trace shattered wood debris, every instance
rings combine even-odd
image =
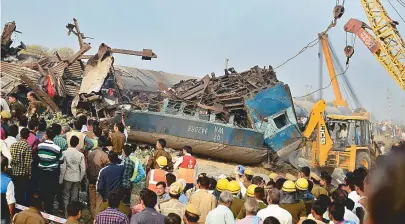
[[[218,120],[222,122],[227,123],[230,117],[234,115],[234,122],[241,127],[251,127],[245,108],[245,100],[253,96],[264,89],[272,87],[279,82],[271,66],[268,68],[261,68],[256,66],[245,72],[237,73],[233,68],[227,69],[225,75],[216,78],[214,73],[210,76],[206,75],[202,80],[192,79],[182,81],[176,84],[171,88],[167,88],[162,82],[159,86],[164,96],[157,96],[151,99],[145,100],[137,96],[133,98],[132,102],[136,108],[152,110],[151,105],[163,105],[163,98],[170,98],[168,107],[177,110],[183,107],[183,113],[195,116],[195,112],[203,116],[211,113],[215,113]]]

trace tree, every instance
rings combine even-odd
[[[71,48],[67,47],[57,48],[52,49],[52,50],[47,47],[39,45],[34,44],[32,45],[27,45],[27,48],[21,51],[20,50],[20,54],[25,54],[42,56],[49,57],[51,56],[57,51],[60,56],[62,59],[66,59],[74,55],[75,53],[75,51]]]
[[[68,47],[63,47],[61,48],[54,49],[53,48],[52,53],[57,51],[60,56],[62,59],[66,59],[69,58],[75,54],[75,53],[73,49]]]
[[[27,45],[26,49],[21,50],[20,53],[21,54],[37,55],[42,56],[49,56],[49,48],[40,45],[36,45],[35,44],[31,45]]]

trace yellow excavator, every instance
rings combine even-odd
[[[339,168],[350,171],[362,166],[370,169],[372,160],[376,158],[381,153],[378,149],[374,147],[371,131],[370,122],[367,117],[361,116],[347,116],[341,115],[325,114],[326,104],[325,100],[319,100],[313,107],[309,120],[303,133],[304,138],[312,141],[312,145],[311,166],[315,168],[320,168],[331,173],[335,168]],[[301,166],[297,160],[293,161],[290,157],[290,162],[293,166],[297,167]]]

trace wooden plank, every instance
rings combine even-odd
[[[24,74],[23,73],[20,77],[23,82],[29,86],[33,90],[40,101],[46,104],[55,112],[59,112],[60,110],[58,106],[55,103],[49,96],[48,94],[43,91],[35,84]]]

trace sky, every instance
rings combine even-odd
[[[137,57],[124,55],[115,55],[115,64],[200,77],[214,72],[218,75],[222,74],[225,66],[225,58],[229,58],[229,66],[239,71],[244,71],[256,65],[263,66],[271,65],[275,67],[296,54],[330,24],[333,16],[332,11],[336,1],[332,0],[309,0],[305,1],[287,0],[280,1],[258,0],[253,1],[239,0],[227,0],[217,1],[213,0],[197,1],[176,0],[168,1],[159,0],[138,1],[72,0],[66,1],[38,0],[34,1],[18,0],[1,0],[1,22],[15,21],[21,34],[15,35],[15,40],[22,41],[26,44],[39,44],[49,48],[72,47],[75,51],[79,49],[77,38],[67,35],[65,26],[75,18],[79,21],[81,32],[95,39],[89,41],[93,47],[89,53],[95,54],[100,43],[105,43],[111,47],[136,50],[151,49],[159,56],[156,60],[144,61]],[[389,119],[388,100],[388,89],[391,89],[392,119],[405,124],[405,92],[401,89],[358,38],[355,45],[355,51],[346,74],[363,106],[379,120]],[[319,77],[318,44],[276,70],[279,79],[290,86],[293,96],[298,97],[320,88]],[[346,43],[346,34],[342,27],[352,17],[368,23],[360,1],[346,1],[344,14],[336,26],[327,33],[342,64],[346,62],[343,50]],[[385,0],[381,0],[392,19],[400,22],[399,31],[405,39],[405,23]],[[323,96],[328,101],[334,100],[333,89],[330,87],[323,90]],[[323,87],[327,86],[330,82],[325,63],[323,69]],[[405,15],[405,8],[395,0],[390,0],[401,15]],[[348,33],[349,44],[353,36]]]

